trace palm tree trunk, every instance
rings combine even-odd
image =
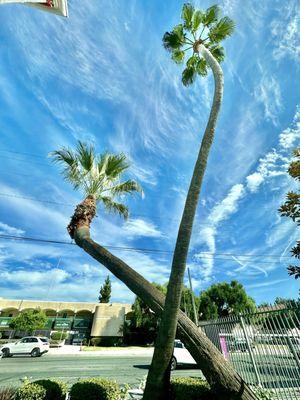
[[[223,73],[220,66],[207,48],[201,44],[197,44],[194,49],[202,54],[213,71],[215,86],[213,102],[209,118],[201,144],[187,196],[176,242],[171,271],[164,309],[159,327],[158,335],[156,340],[154,353],[147,379],[143,400],[164,400],[169,398],[169,393],[168,368],[170,368],[170,364],[173,351],[181,299],[183,280],[184,276],[189,245],[201,187],[203,178],[206,168],[209,152],[213,141],[216,124],[221,105],[223,93]]]
[[[235,371],[231,365],[226,361],[222,355],[201,330],[180,310],[178,325],[178,336],[186,346],[197,363],[208,381],[217,394],[215,398],[225,400],[241,399],[244,400],[255,400],[255,397],[243,380]],[[95,242],[90,237],[89,224],[82,223],[78,222],[79,227],[75,229],[73,237],[77,245],[108,269],[113,275],[119,279],[134,293],[139,297],[159,316],[162,314],[165,300],[165,296],[149,282],[124,262],[112,254],[107,250]],[[85,219],[88,211],[83,214]]]

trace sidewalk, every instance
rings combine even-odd
[[[65,345],[58,348],[50,348],[48,354],[53,355],[62,355],[97,356],[118,356],[116,357],[125,356],[123,357],[130,356],[152,357],[154,348],[152,347],[147,348],[143,347],[135,347],[137,346],[129,347],[103,347],[98,349],[93,347],[88,348],[91,350],[81,350],[80,346]]]

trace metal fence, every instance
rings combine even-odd
[[[251,385],[258,385],[273,392],[276,399],[281,400],[293,400],[300,399],[300,308],[298,303],[290,306],[260,309],[255,313],[230,316],[210,321],[200,322],[199,325],[228,361],[232,363],[235,368],[247,383]]]

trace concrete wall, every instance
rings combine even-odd
[[[91,336],[97,337],[102,336],[118,336],[122,337],[123,333],[119,331],[121,327],[124,324],[125,316],[131,309],[131,306],[128,304],[122,306],[121,308],[119,304],[100,304],[96,306],[91,333]]]

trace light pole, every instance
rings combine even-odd
[[[195,322],[196,325],[199,326],[198,320],[198,316],[197,314],[193,290],[191,277],[189,267],[187,267],[189,281],[191,294],[191,297],[193,309]]]
[[[48,12],[56,14],[61,16],[68,17],[68,9],[67,0],[0,0],[0,5],[3,4],[7,4],[18,3],[33,7]]]

